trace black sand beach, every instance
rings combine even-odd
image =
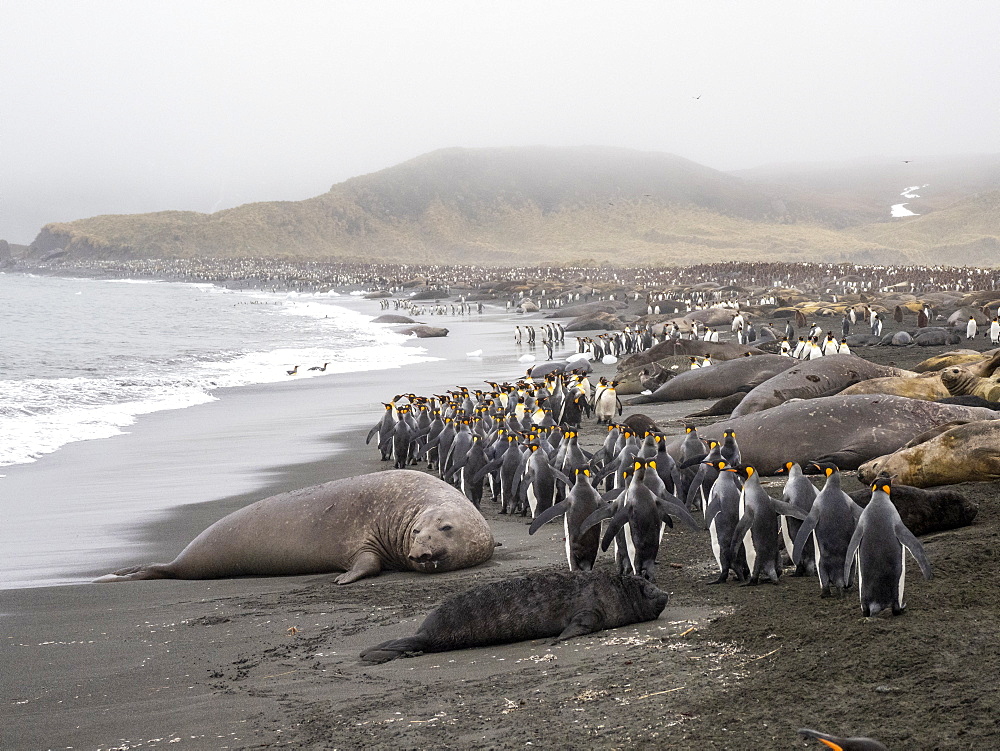
[[[936,575],[929,583],[910,570],[905,616],[862,619],[855,590],[841,598],[821,599],[815,580],[784,577],[779,586],[705,586],[716,569],[706,534],[678,528],[667,533],[659,557],[660,583],[673,597],[659,620],[549,646],[541,641],[429,655],[373,666],[358,662],[361,648],[411,633],[438,601],[471,586],[535,570],[565,567],[561,524],[529,538],[525,519],[499,516],[488,499],[483,510],[501,547],[486,566],[444,574],[391,573],[339,588],[331,575],[206,581],[149,581],[4,590],[0,607],[4,685],[0,748],[396,748],[788,748],[805,748],[794,730],[807,725],[836,733],[875,735],[891,748],[988,748],[997,744],[995,675],[1000,667],[1000,625],[997,587],[1000,516],[995,483],[960,486],[981,503],[975,525],[923,538]],[[449,338],[419,342],[442,361],[369,374],[343,385],[334,378],[226,393],[215,404],[143,417],[128,436],[72,446],[7,479],[38,492],[67,492],[88,473],[120,486],[135,467],[137,491],[162,492],[166,476],[179,502],[204,499],[153,518],[144,513],[118,550],[101,551],[69,575],[80,579],[131,563],[170,559],[203,528],[235,508],[279,491],[385,468],[363,437],[381,414],[378,402],[404,390],[424,393],[522,374],[506,315],[455,324]],[[261,432],[216,474],[183,465],[142,474],[142,457],[169,457],[171,443],[214,429],[242,434],[248,414]],[[859,354],[906,367],[944,348],[869,348]],[[676,433],[680,417],[704,403],[636,407]],[[270,451],[297,436],[309,450],[295,457],[299,449]],[[586,444],[595,446],[604,430],[588,422]],[[235,477],[239,496],[218,491]],[[484,360],[468,359],[464,352],[483,348]]]

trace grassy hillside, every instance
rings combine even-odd
[[[213,214],[178,212],[99,217],[45,226],[30,250],[37,258],[62,250],[74,255],[148,257],[227,257],[258,256],[340,260],[364,258],[419,262],[528,263],[607,261],[635,264],[680,263],[737,259],[902,261],[897,248],[925,251],[916,238],[880,232],[872,206],[846,189],[824,194],[817,184],[772,174],[773,181],[726,174],[672,155],[605,148],[555,149],[538,147],[513,149],[448,149],[428,154],[379,172],[354,178],[333,186],[326,194],[302,201],[253,203]]]

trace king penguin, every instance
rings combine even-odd
[[[805,737],[815,739],[825,746],[836,751],[888,751],[887,747],[877,740],[867,737],[840,737],[823,733],[812,729],[803,728],[796,731]]]
[[[883,610],[890,609],[895,616],[904,611],[905,557],[907,549],[917,562],[925,579],[932,579],[932,570],[922,545],[903,523],[898,512],[890,498],[891,489],[890,480],[884,477],[878,478],[872,488],[872,497],[862,513],[849,544],[845,564],[844,577],[849,586],[856,559],[858,572],[859,590],[862,611],[865,617],[873,616]]]

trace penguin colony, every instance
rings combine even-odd
[[[841,489],[839,468],[831,464],[810,466],[826,476],[818,490],[798,465],[788,462],[782,499],[770,497],[753,467],[743,465],[735,433],[727,431],[721,443],[699,439],[696,428],[689,425],[678,462],[667,453],[665,435],[654,430],[638,431],[611,419],[621,413],[614,382],[602,378],[593,386],[585,372],[553,370],[537,380],[529,377],[512,384],[489,383],[490,390],[461,388],[429,396],[402,394],[385,403],[384,417],[368,432],[384,460],[401,469],[421,462],[460,489],[478,509],[487,487],[501,514],[531,515],[531,535],[552,519],[563,516],[567,562],[571,571],[592,571],[599,552],[613,547],[617,571],[655,581],[655,563],[665,530],[679,520],[694,530],[706,531],[720,574],[710,583],[725,583],[732,576],[745,585],[780,581],[783,551],[796,567],[793,576],[816,575],[823,597],[849,589],[856,570],[862,611],[866,617],[887,610],[899,615],[904,609],[905,554],[909,551],[927,579],[933,574],[922,545],[905,527],[890,499],[890,479],[877,477],[869,504],[863,509]],[[604,444],[592,454],[578,444],[580,422],[593,417],[608,424]]]

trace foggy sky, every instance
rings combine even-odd
[[[0,238],[27,244],[44,224],[102,214],[184,209],[208,212],[257,200],[296,200],[324,193],[332,184],[449,146],[604,145],[673,153],[723,171],[779,162],[1000,152],[1000,44],[1000,4],[989,2],[660,1],[656,2],[362,1],[277,2],[4,0],[0,4]]]

